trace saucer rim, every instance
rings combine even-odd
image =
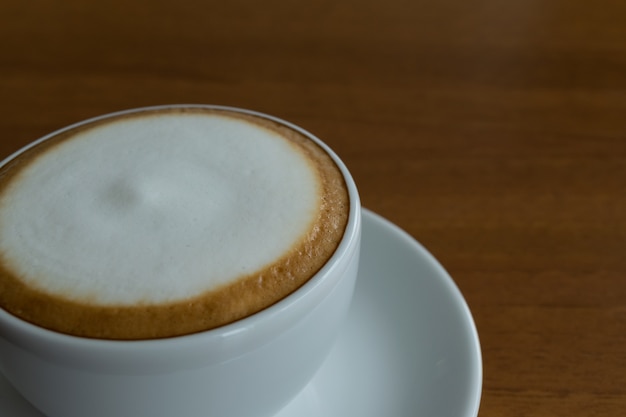
[[[444,283],[448,294],[462,311],[461,320],[469,333],[469,344],[472,350],[467,354],[472,358],[470,382],[466,388],[467,394],[466,417],[477,417],[482,397],[483,379],[483,364],[482,351],[478,331],[471,310],[460,289],[450,274],[429,250],[408,232],[383,216],[363,206],[362,211],[362,223],[369,222],[377,223],[391,233],[394,238],[400,239],[404,244],[415,252],[415,256],[421,258],[423,262],[434,268],[435,272],[429,279],[435,279]]]

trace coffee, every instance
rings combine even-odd
[[[341,241],[347,221],[350,203],[342,172],[319,144],[298,130],[257,114],[218,108],[183,106],[125,112],[86,122],[62,131],[26,149],[0,168],[0,307],[21,318],[51,330],[84,337],[111,339],[149,339],[189,334],[221,326],[263,310],[298,289],[328,261]]]

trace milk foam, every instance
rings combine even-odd
[[[307,232],[317,214],[320,185],[315,170],[300,149],[276,132],[247,121],[218,114],[167,114],[118,119],[80,132],[40,155],[14,178],[0,200],[0,251],[6,264],[31,286],[65,298],[105,305],[128,305],[177,301],[217,288],[261,269],[289,251]]]

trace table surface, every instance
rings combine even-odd
[[[286,0],[208,2],[151,0],[94,2],[79,0],[6,0],[0,3],[0,156],[4,156],[48,132],[94,115],[139,106],[174,103],[214,103],[249,108],[288,119],[315,133],[335,149],[350,168],[360,188],[363,204],[404,228],[434,254],[455,279],[473,313],[481,341],[484,364],[484,382],[480,416],[626,416],[626,23],[626,3],[619,0],[475,0],[359,0],[295,2]]]

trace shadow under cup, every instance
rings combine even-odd
[[[334,254],[318,273],[292,294],[268,308],[251,316],[218,328],[190,335],[154,340],[122,341],[82,338],[54,332],[28,323],[0,309],[0,369],[5,376],[27,400],[49,417],[173,417],[199,417],[214,416],[223,417],[270,416],[276,413],[301,391],[311,379],[331,349],[349,308],[358,269],[361,228],[361,207],[356,187],[346,167],[332,151],[317,138],[297,127],[273,117],[238,109],[230,109],[266,117],[300,131],[324,148],[341,169],[348,189],[350,204],[348,223],[343,238]]]

